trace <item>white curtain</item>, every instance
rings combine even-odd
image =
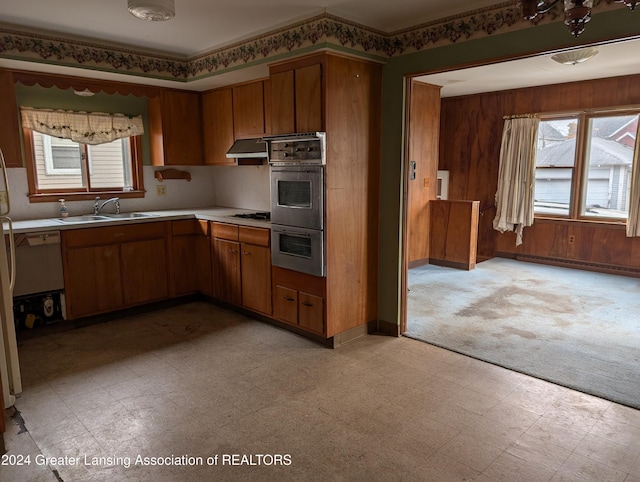
[[[640,120],[638,124],[638,129],[636,133],[634,159],[633,157],[632,174],[630,192],[630,200],[626,231],[627,237],[636,237],[640,236]]]
[[[79,143],[96,145],[119,139],[144,134],[142,116],[131,117],[120,114],[94,113],[44,109],[37,109],[29,107],[21,107],[22,125],[26,128],[55,137],[70,139]]]
[[[522,244],[523,228],[533,224],[534,200],[535,162],[537,135],[540,120],[534,117],[525,117],[521,118],[506,119],[504,124],[500,156],[500,162],[496,200],[496,216],[493,222],[494,229],[501,232],[512,231],[516,233],[516,246]]]

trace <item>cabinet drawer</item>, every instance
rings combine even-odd
[[[102,245],[110,244],[142,239],[164,238],[166,233],[166,222],[153,222],[151,223],[143,223],[132,225],[124,225],[63,231],[62,238],[67,248]]]
[[[228,224],[224,223],[213,222],[211,228],[213,237],[218,238],[225,239],[233,241],[238,241],[239,237],[239,230],[237,225]]]
[[[324,333],[323,313],[324,315],[323,299],[321,298],[307,293],[299,292],[298,296],[299,318],[299,325],[302,327],[318,333]]]
[[[270,239],[270,230],[262,228],[255,228],[243,226],[239,226],[239,238],[240,242],[251,244],[255,245],[268,247]]]
[[[297,324],[298,306],[298,293],[296,290],[277,285],[275,289],[275,318],[279,320],[294,324]]]

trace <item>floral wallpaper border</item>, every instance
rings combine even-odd
[[[0,28],[0,57],[151,77],[186,82],[192,79],[220,73],[257,61],[276,57],[305,48],[322,47],[329,48],[334,47],[383,60],[391,57],[501,32],[532,27],[533,23],[522,18],[517,2],[512,0],[492,6],[390,33],[380,31],[325,13],[268,33],[191,58],[183,58],[158,55],[115,47]],[[561,20],[563,11],[558,5],[554,10],[538,18],[535,23],[547,23]],[[594,8],[600,10],[625,7],[600,1]]]

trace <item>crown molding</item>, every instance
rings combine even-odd
[[[183,82],[220,74],[235,69],[293,55],[297,52],[319,49],[337,50],[382,61],[397,56],[464,41],[532,27],[538,24],[562,21],[562,9],[558,7],[532,22],[523,19],[516,1],[508,1],[493,6],[387,33],[325,13],[298,22],[279,29],[192,57],[180,57],[163,55],[92,42],[22,31],[0,27],[0,58],[50,64]],[[625,7],[619,4],[611,4],[601,1],[593,9],[600,11]]]

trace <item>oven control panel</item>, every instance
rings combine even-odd
[[[313,135],[303,136],[280,136],[267,139],[268,144],[269,162],[272,165],[303,164],[312,165],[325,165],[325,142],[324,133],[314,133]]]

